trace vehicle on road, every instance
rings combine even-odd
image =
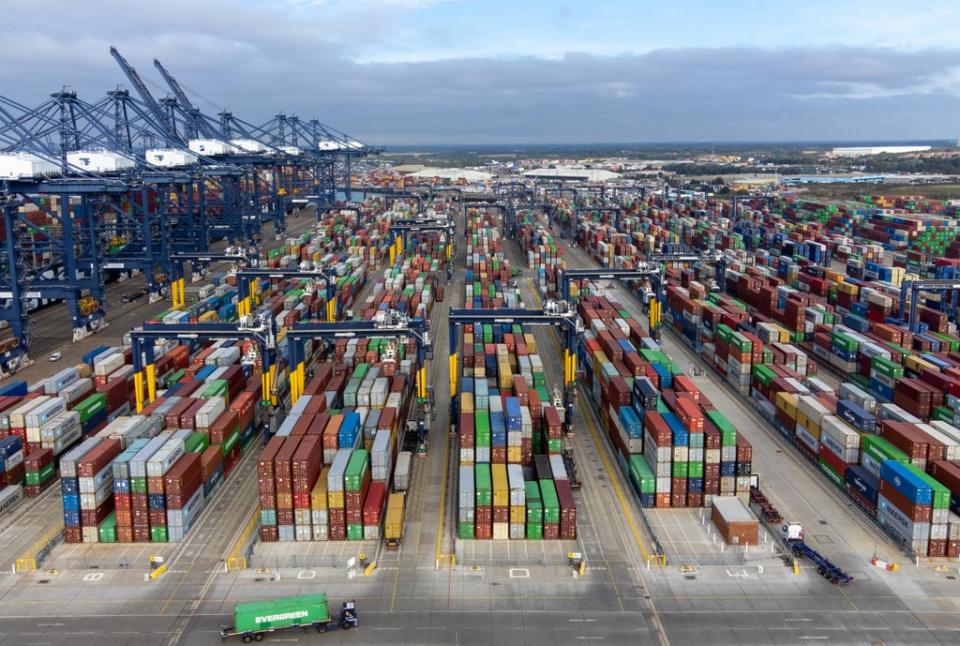
[[[60,352],[54,352],[48,357],[48,361],[52,362],[56,362],[60,360],[62,357],[62,353]]]
[[[254,641],[262,641],[266,634],[296,628],[303,630],[314,630],[319,633],[340,629],[345,630],[360,627],[354,601],[343,602],[337,621],[331,621],[326,594],[317,594],[240,604],[235,607],[233,626],[222,626],[220,634],[222,639],[230,637],[240,637],[245,644]]]
[[[123,296],[121,299],[121,304],[128,304],[145,296],[148,292],[147,288],[143,288],[131,294]]]

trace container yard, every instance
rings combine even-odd
[[[118,50],[109,51],[130,87],[92,105],[65,89],[35,110],[0,99],[0,463],[0,631],[19,643],[208,643],[218,638],[281,641],[307,630],[339,643],[579,643],[952,643],[958,630],[960,554],[960,213],[953,202],[924,196],[925,182],[909,197],[863,191],[828,200],[783,178],[757,192],[747,177],[693,179],[686,164],[741,168],[743,157],[678,147],[657,160],[626,147],[612,156],[576,151],[571,160],[539,158],[545,151],[463,152],[465,168],[439,167],[450,150],[397,152],[366,144],[317,120],[277,114],[260,127],[225,112],[207,116],[160,61],[153,63],[171,94],[160,99]],[[848,173],[846,153],[779,152],[832,175]]]

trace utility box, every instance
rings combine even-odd
[[[757,519],[747,506],[736,496],[713,497],[711,517],[719,532],[727,544],[746,545],[757,545],[758,541],[759,524]]]

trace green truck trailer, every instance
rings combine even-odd
[[[317,632],[358,627],[358,619],[354,602],[346,602],[342,604],[337,622],[331,621],[326,594],[315,594],[295,597],[239,604],[235,608],[233,625],[221,627],[221,638],[241,637],[244,643],[262,640],[265,634],[292,628],[313,629]]]

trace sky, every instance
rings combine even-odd
[[[112,44],[132,63],[158,99],[168,93],[152,63],[155,57],[181,82],[201,110],[211,114],[225,108],[252,123],[263,123],[279,112],[320,120],[370,144],[395,145],[725,141],[827,141],[952,139],[960,135],[960,46],[955,30],[960,21],[960,1],[820,0],[791,1],[715,0],[582,0],[578,2],[529,0],[58,0],[4,1],[0,37],[0,95],[33,106],[64,85],[92,104],[117,85],[130,86],[108,52]]]

